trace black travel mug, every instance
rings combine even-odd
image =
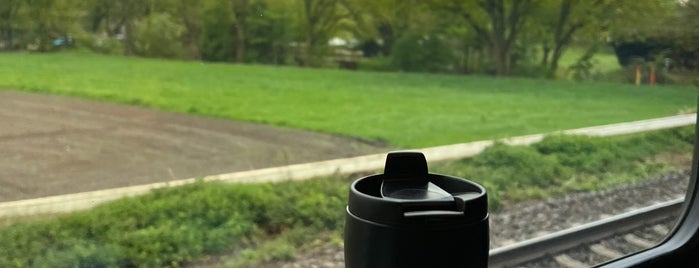
[[[345,264],[347,268],[370,267],[486,267],[488,258],[489,233],[486,190],[481,186],[465,179],[450,176],[428,173],[426,160],[421,152],[400,151],[388,153],[383,174],[373,175],[361,178],[352,183],[349,193],[344,238],[345,252]]]

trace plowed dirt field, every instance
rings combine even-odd
[[[6,91],[0,91],[0,201],[16,200],[181,179],[238,171],[339,158],[385,151],[385,147],[351,138],[257,124],[163,112],[150,109],[83,100],[66,97]]]

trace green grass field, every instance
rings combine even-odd
[[[696,89],[677,87],[644,87],[607,83],[576,83],[563,81],[447,75],[357,72],[268,66],[213,64],[119,57],[77,53],[35,54],[0,54],[0,88],[68,95],[158,108],[164,110],[264,123],[352,136],[375,141],[385,141],[396,147],[420,147],[543,132],[671,115],[695,107]]]
[[[617,71],[621,69],[615,54],[613,52],[609,52],[603,51],[595,54],[592,59],[595,66],[592,69],[593,72],[606,73]],[[566,68],[576,63],[585,52],[584,49],[572,47],[565,51],[561,58],[559,62],[559,66]]]

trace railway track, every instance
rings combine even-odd
[[[673,228],[680,211],[683,201],[683,197],[632,211],[604,219],[521,242],[508,246],[497,248],[490,251],[489,267],[565,267],[570,268],[587,267],[598,264],[649,248],[661,242]]]

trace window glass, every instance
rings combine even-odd
[[[573,230],[610,225],[594,239],[573,238],[573,245],[509,265],[531,267],[594,265],[654,246],[673,229],[688,184],[695,136],[699,49],[697,20],[699,1],[599,1],[547,0],[537,1],[245,0],[179,1],[151,0],[80,1],[76,0],[30,1],[9,0],[0,5],[0,241],[0,267],[148,266],[315,267],[344,267],[343,234],[350,183],[359,178],[382,171],[387,151],[416,150],[426,153],[430,172],[464,178],[484,186],[487,191],[491,254]]]

